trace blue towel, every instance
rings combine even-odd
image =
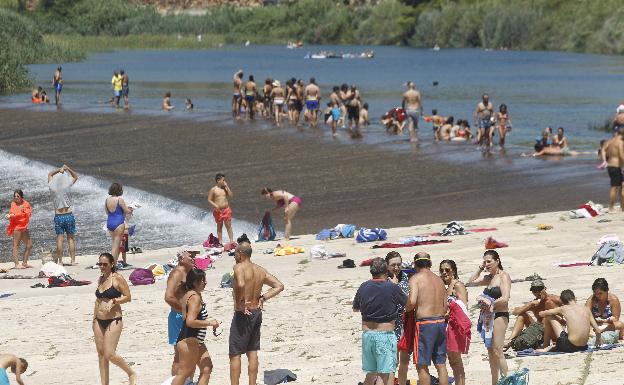
[[[326,240],[330,239],[331,235],[331,230],[329,229],[322,229],[316,236],[316,240]]]

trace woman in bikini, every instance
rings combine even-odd
[[[470,325],[469,316],[467,312],[468,294],[467,290],[464,284],[459,280],[458,276],[456,263],[452,260],[443,260],[439,266],[439,273],[447,288],[447,293],[450,303],[455,302],[461,307],[465,314],[467,319],[468,325]],[[447,356],[457,385],[465,385],[465,373],[461,355],[462,353],[466,354],[470,342],[470,338],[459,341],[455,336],[462,333],[451,332],[450,329],[454,327],[454,323],[449,323],[447,334]]]
[[[7,234],[13,237],[12,259],[15,265],[14,269],[24,269],[34,267],[28,264],[29,258],[32,248],[32,242],[28,228],[30,219],[32,214],[32,210],[31,205],[27,201],[23,199],[23,191],[18,189],[13,192],[13,200],[11,203],[9,213],[4,216],[9,222],[7,229]],[[24,243],[25,247],[23,261],[20,265],[18,256],[20,243]]]
[[[108,192],[110,196],[105,201],[105,211],[107,215],[107,228],[112,237],[112,246],[111,253],[114,258],[114,262],[116,263],[118,259],[120,251],[120,247],[124,233],[126,217],[129,217],[132,213],[132,209],[127,206],[124,200],[121,196],[123,193],[123,189],[121,184],[116,182],[111,184]]]
[[[211,326],[216,337],[216,330],[219,326],[219,322],[215,320],[208,320],[208,314],[201,294],[206,285],[206,276],[203,270],[195,268],[187,273],[184,285],[187,292],[181,300],[183,312],[184,322],[177,339],[176,346],[179,356],[179,368],[171,385],[183,385],[186,379],[192,377],[196,366],[201,370],[197,385],[207,385],[213,368],[212,360],[204,342],[207,328]]]
[[[489,363],[491,372],[492,385],[496,385],[500,375],[507,376],[508,369],[503,349],[505,334],[509,321],[509,309],[508,305],[510,297],[511,281],[509,274],[504,271],[499,254],[494,250],[488,250],[484,253],[483,260],[478,269],[468,281],[475,286],[488,286],[484,289],[483,294],[493,299],[493,303],[489,303],[479,300],[479,303],[482,308],[493,306],[494,323],[491,344],[491,346],[487,346]],[[481,276],[484,271],[488,274]]]
[[[274,113],[275,121],[277,126],[280,126],[283,117],[285,100],[285,92],[280,83],[279,80],[275,80],[272,85],[273,87],[271,92],[271,96],[275,110]]]
[[[128,376],[130,385],[136,385],[137,378],[136,374],[128,365],[123,358],[116,353],[116,349],[123,327],[121,304],[131,302],[131,295],[128,285],[123,276],[115,272],[114,259],[110,253],[101,253],[98,263],[101,273],[95,293],[96,298],[92,325],[99,362],[101,385],[109,385],[109,366],[111,362],[123,370]]]
[[[586,301],[586,306],[591,312],[596,322],[603,331],[619,331],[619,339],[624,339],[624,324],[620,321],[621,311],[621,305],[619,299],[616,295],[609,292],[608,282],[603,278],[597,278],[592,285],[593,295]]]
[[[511,125],[511,120],[508,113],[506,104],[501,104],[499,108],[499,112],[497,112],[495,117],[498,129],[499,135],[499,146],[501,149],[504,148],[505,140],[506,133],[511,131],[512,126]]]
[[[274,201],[277,205],[271,210],[276,210],[284,207],[284,212],[285,230],[284,239],[289,241],[292,230],[292,221],[295,215],[301,206],[302,199],[284,190],[273,191],[271,188],[263,188],[260,193],[266,198]]]

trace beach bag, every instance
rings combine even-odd
[[[516,372],[510,372],[507,376],[500,379],[497,383],[497,385],[529,385],[529,369],[523,368]]]
[[[142,268],[137,268],[130,274],[129,279],[132,284],[136,286],[141,285],[146,285],[153,284],[155,281],[154,275],[151,270]]]
[[[346,238],[350,238],[353,237],[356,229],[355,225],[350,224],[346,224],[340,229],[340,233],[342,237]]]
[[[273,226],[271,217],[270,212],[266,212],[263,217],[260,225],[258,229],[258,236],[257,241],[273,241],[276,237],[276,233]]]
[[[542,324],[536,322],[531,324],[525,329],[517,336],[510,341],[510,345],[514,351],[520,351],[528,349],[536,349],[542,344],[544,335],[544,328]]]

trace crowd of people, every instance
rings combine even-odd
[[[496,250],[486,250],[477,270],[471,275],[466,285],[459,280],[457,264],[451,260],[442,260],[439,264],[439,276],[432,272],[433,263],[430,254],[423,252],[416,253],[412,264],[406,266],[398,252],[390,251],[385,258],[373,258],[370,267],[371,279],[361,284],[353,300],[353,310],[362,313],[362,369],[366,374],[363,385],[377,385],[406,384],[410,355],[416,365],[419,385],[433,384],[429,368],[433,364],[437,372],[436,384],[447,385],[449,381],[446,363],[448,359],[456,384],[463,385],[467,383],[462,358],[468,352],[471,336],[471,323],[468,307],[469,300],[466,286],[486,286],[483,292],[474,299],[480,310],[477,326],[487,350],[492,385],[496,385],[500,377],[509,374],[505,352],[520,335],[536,328],[544,337],[537,342],[537,352],[555,351],[569,353],[587,350],[591,330],[595,336],[594,345],[599,346],[602,342],[615,343],[624,338],[624,324],[620,321],[621,309],[619,298],[609,291],[608,282],[603,278],[596,279],[591,287],[592,293],[584,305],[577,302],[575,295],[570,289],[563,290],[559,296],[549,294],[541,278],[531,281],[530,289],[535,299],[509,311],[512,282],[510,275],[504,270],[500,256]],[[505,336],[512,314],[515,318],[511,334],[506,341]]]

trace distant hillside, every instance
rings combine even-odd
[[[251,7],[262,6],[266,0],[187,0],[131,0],[128,2],[139,5],[153,6],[161,12],[171,12],[188,11],[201,13],[201,11],[207,8],[227,5],[237,7]],[[279,0],[272,0],[268,3],[274,3]]]

